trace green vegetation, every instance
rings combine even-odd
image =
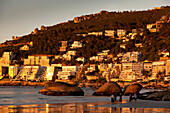
[[[170,14],[170,7],[168,6],[158,10],[139,11],[127,12],[129,11],[119,12],[107,12],[103,11],[101,14],[96,14],[89,19],[83,21],[79,23],[74,23],[73,21],[69,21],[69,22],[47,27],[47,30],[42,30],[35,34],[31,34],[24,36],[17,40],[3,42],[7,45],[12,44],[14,45],[12,46],[4,47],[0,47],[0,56],[5,51],[12,51],[17,54],[16,60],[20,60],[21,58],[25,58],[29,55],[40,54],[54,55],[63,54],[64,52],[58,51],[60,46],[59,41],[67,40],[70,44],[71,43],[76,40],[83,42],[85,45],[84,47],[77,49],[76,57],[81,56],[88,58],[92,56],[105,49],[109,49],[111,54],[112,53],[115,57],[118,53],[122,52],[135,51],[139,51],[143,52],[143,56],[142,60],[146,60],[146,59],[154,61],[159,59],[159,56],[157,54],[159,50],[166,50],[170,51],[170,23],[165,23],[160,30],[160,32],[154,33],[150,33],[146,28],[146,24],[154,23],[162,17],[162,16]],[[114,39],[102,36],[90,36],[86,37],[80,36],[79,37],[75,34],[86,33],[93,31],[103,31],[107,29],[124,29],[130,32],[135,28],[144,28],[144,36],[140,36],[138,35],[136,39],[125,43],[127,44],[126,49],[119,48],[123,42],[119,40]],[[15,45],[30,42],[33,41],[34,45],[29,51],[20,51],[19,48],[23,45],[14,46]],[[143,48],[136,48],[134,43],[141,43],[145,44]]]

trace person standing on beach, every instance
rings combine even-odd
[[[133,101],[132,100],[132,94],[130,94],[129,97],[129,102]]]
[[[111,102],[112,102],[116,101],[114,99],[114,95],[111,95]]]
[[[120,96],[119,100],[121,103],[122,99],[122,94],[120,92]]]
[[[137,99],[137,94],[135,94],[134,97],[135,103]]]

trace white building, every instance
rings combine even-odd
[[[122,58],[122,62],[139,62],[140,61],[142,57],[142,53],[140,52],[128,52],[124,54]]]
[[[105,36],[111,37],[114,38],[116,33],[116,31],[114,30],[105,30]]]
[[[85,61],[87,60],[83,57],[79,57],[75,60],[78,61],[86,62]]]
[[[50,64],[50,59],[49,55],[30,55],[29,54],[28,59],[24,59],[24,65],[36,65],[45,66],[49,66]]]
[[[71,46],[72,49],[80,48],[84,45],[79,41],[74,41],[74,42]]]
[[[1,58],[0,56],[0,66],[9,66],[12,62],[12,61],[15,56],[12,52],[4,52],[2,56]]]
[[[159,72],[164,73],[165,69],[166,61],[156,61],[152,63],[152,75],[151,79],[156,79],[157,77],[157,75]]]
[[[118,37],[122,37],[126,35],[126,30],[121,29],[117,29],[117,35]]]
[[[69,79],[69,76],[75,76],[76,72],[79,70],[80,66],[62,66],[62,71],[59,71],[57,75],[58,77],[58,79],[65,80]]]
[[[167,60],[165,68],[166,68],[166,76],[169,76],[170,74],[170,59],[168,60]]]
[[[103,32],[92,32],[87,34],[89,35],[102,36],[103,34]]]
[[[122,70],[119,78],[121,79],[132,80],[141,79],[143,74],[143,63],[137,62],[139,63],[122,63]]]

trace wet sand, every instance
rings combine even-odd
[[[18,113],[22,112],[23,113],[54,113],[52,112],[59,113],[84,113],[88,112],[93,113],[170,113],[170,101],[158,101],[142,100],[138,100],[135,102],[128,102],[128,100],[124,100],[121,102],[117,101],[112,103],[113,102],[108,101],[100,102],[93,102],[75,103],[69,103],[45,104],[24,105],[20,105],[14,106],[13,105],[9,106],[0,106],[0,113],[9,113],[13,112]]]

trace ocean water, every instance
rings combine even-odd
[[[168,108],[146,108],[122,107],[118,107],[120,103],[120,105],[128,102],[128,96],[123,96],[123,100],[122,102],[116,101],[118,102],[112,103],[110,101],[110,97],[108,96],[91,96],[94,91],[94,90],[90,88],[81,88],[85,91],[85,96],[47,96],[39,93],[37,92],[43,88],[44,87],[16,86],[1,86],[0,89],[0,113],[54,113],[52,112],[59,113],[81,113],[90,112],[101,113],[116,112],[120,113],[122,112],[131,113],[135,112],[138,113],[142,112],[151,113],[170,113],[170,109]],[[141,92],[145,92],[149,90],[142,89]],[[119,97],[116,98],[119,99]]]
[[[103,96],[101,97],[91,96],[94,91],[93,89],[89,88],[81,88],[84,90],[85,94],[85,96],[49,96],[43,95],[37,92],[43,88],[44,87],[37,87],[15,86],[6,86],[4,87],[0,87],[0,106],[9,105],[17,105],[34,104],[44,104],[49,103],[47,104],[54,103],[64,103],[87,102],[91,102],[106,101],[110,101],[110,97]]]

